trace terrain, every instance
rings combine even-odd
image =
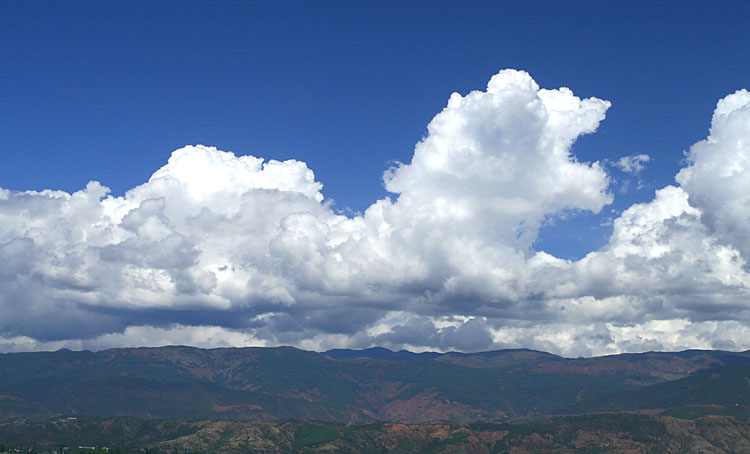
[[[667,417],[631,414],[600,414],[596,415],[539,418],[517,422],[431,423],[408,425],[397,423],[376,422],[350,425],[303,420],[247,421],[165,421],[122,418],[68,417],[50,419],[42,422],[10,421],[0,424],[0,442],[4,446],[50,453],[65,446],[68,453],[80,446],[108,448],[112,453],[206,453],[236,454],[243,453],[312,453],[316,452],[379,453],[577,453],[750,453],[750,420],[722,416],[706,416],[690,420]],[[94,450],[77,449],[79,453]]]
[[[430,353],[392,352],[385,349],[337,350],[321,353],[305,351],[290,347],[207,349],[177,346],[154,348],[112,349],[98,352],[76,351],[0,354],[0,419],[19,418],[38,420],[62,415],[127,416],[150,419],[195,419],[248,420],[293,418],[352,423],[375,421],[402,422],[503,420],[540,415],[556,415],[627,411],[689,417],[716,414],[746,419],[750,413],[750,352],[703,351],[657,352],[571,359],[533,350],[505,350],[477,353]]]

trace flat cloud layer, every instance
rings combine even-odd
[[[532,248],[542,222],[577,211],[597,212],[612,201],[609,175],[599,163],[579,162],[569,151],[577,137],[596,131],[610,104],[597,98],[579,99],[568,89],[542,90],[525,71],[504,70],[491,78],[486,90],[451,96],[446,107],[430,121],[426,137],[416,145],[411,163],[394,166],[384,174],[384,185],[393,196],[373,203],[361,216],[345,216],[331,208],[312,172],[302,161],[266,161],[200,145],[181,148],[145,183],[116,198],[95,180],[78,192],[0,190],[0,351],[145,345],[188,344],[206,347],[291,344],[310,349],[380,345],[396,348],[473,351],[509,347],[530,347],[572,356],[693,347],[750,349],[750,278],[747,261],[750,248],[750,93],[741,90],[718,102],[708,139],[693,145],[674,185],[658,190],[652,202],[628,207],[615,222],[609,243],[578,261],[563,260]],[[624,157],[618,165],[636,174],[649,159],[646,155]]]

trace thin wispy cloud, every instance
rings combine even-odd
[[[617,160],[613,165],[626,173],[634,174],[638,174],[644,170],[646,165],[650,160],[649,156],[645,154],[633,154],[635,155],[625,156]]]

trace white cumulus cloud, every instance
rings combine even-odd
[[[392,196],[375,202],[361,215],[347,217],[331,209],[312,170],[302,161],[268,161],[199,145],[180,148],[146,182],[115,198],[95,180],[78,192],[0,190],[0,350],[34,350],[64,346],[79,348],[186,343],[205,346],[294,344],[306,348],[363,347],[378,344],[395,348],[476,350],[526,346],[571,355],[697,346],[748,348],[748,255],[750,251],[750,184],[745,171],[750,158],[750,93],[741,90],[718,103],[709,137],[691,148],[687,165],[677,176],[678,185],[661,188],[650,203],[633,205],[615,220],[609,244],[574,262],[531,249],[542,222],[577,211],[597,212],[612,201],[610,178],[601,164],[579,161],[570,148],[578,137],[595,131],[611,104],[598,98],[579,99],[568,88],[541,89],[526,72],[505,69],[491,78],[486,90],[451,95],[446,107],[432,119],[410,162],[397,165],[384,173],[385,186]],[[649,157],[633,154],[617,162],[623,171],[638,173]]]
[[[702,221],[718,239],[739,249],[746,258],[750,257],[750,166],[750,91],[740,90],[719,101],[712,119],[710,134],[706,139],[692,146],[688,154],[688,165],[679,172],[676,179],[688,193],[691,204],[702,211]]]

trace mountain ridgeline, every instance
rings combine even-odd
[[[750,352],[707,351],[657,352],[571,359],[532,350],[505,350],[476,353],[430,353],[394,352],[380,348],[361,350],[333,350],[322,353],[305,351],[290,347],[205,349],[173,346],[169,347],[112,349],[98,352],[76,351],[0,354],[0,418],[42,419],[60,415],[127,416],[154,419],[210,419],[241,420],[303,418],[350,423],[360,423],[375,420],[400,422],[500,420],[538,415],[556,415],[622,411],[694,416],[713,414],[750,418]]]

